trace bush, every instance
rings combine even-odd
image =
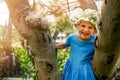
[[[21,47],[17,48],[19,47],[14,47],[13,50],[14,54],[15,53],[17,61],[20,63],[20,67],[22,71],[22,75],[19,77],[27,78],[31,78],[31,77],[35,80],[36,76],[35,72],[35,68],[33,64],[33,60],[31,56],[27,53],[26,49],[22,47],[20,48]]]
[[[64,66],[67,59],[68,59],[69,53],[69,48],[65,49],[61,49],[57,51],[57,61],[59,70],[62,74],[63,68]]]

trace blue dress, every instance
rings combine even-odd
[[[92,69],[91,62],[93,58],[95,48],[94,50],[94,43],[93,45],[95,38],[95,36],[93,36],[87,41],[83,41],[79,40],[76,34],[72,34],[70,35],[69,35],[67,39],[65,44],[66,46],[70,46],[71,47],[70,51],[70,55],[65,65],[63,73],[62,80],[96,80]]]

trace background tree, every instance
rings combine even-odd
[[[9,21],[8,26],[6,25],[7,26],[7,30],[3,38],[2,43],[2,51],[4,52],[2,52],[4,56],[5,58],[6,56],[6,61],[4,61],[3,70],[3,76],[11,76],[12,74],[13,65],[12,62],[13,62],[12,57],[11,45],[12,39],[12,24],[10,20]],[[9,71],[10,72],[7,72],[7,68]],[[8,57],[9,59],[10,60],[7,59]]]

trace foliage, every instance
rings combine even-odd
[[[2,39],[5,35],[6,29],[7,31],[7,26],[0,26],[0,39]]]
[[[69,48],[65,49],[61,49],[57,51],[57,60],[59,71],[62,72],[63,70],[63,68],[67,59],[69,55]]]
[[[66,35],[70,35],[69,34],[74,32],[73,27],[73,21],[66,16],[60,16],[62,17],[57,17],[56,19],[56,23],[54,22],[49,22],[49,25],[50,31],[52,34],[53,35],[56,30],[57,30],[66,34]]]
[[[13,50],[13,52],[17,55],[18,59],[20,62],[20,66],[22,70],[22,76],[20,77],[29,78],[31,77],[34,78],[34,80],[35,80],[35,76],[36,76],[35,73],[35,68],[33,64],[33,59],[29,57],[31,56],[27,53],[26,52],[25,48],[21,47],[14,47]]]
[[[61,31],[67,34],[73,33],[73,23],[69,18],[67,15],[64,15],[56,18],[57,20],[56,24],[57,22],[57,28]]]

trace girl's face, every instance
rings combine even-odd
[[[78,38],[81,40],[86,41],[84,40],[89,40],[90,38],[94,33],[96,29],[95,28],[92,23],[91,23],[87,21],[81,20],[79,24],[77,25],[78,33],[79,33]]]

